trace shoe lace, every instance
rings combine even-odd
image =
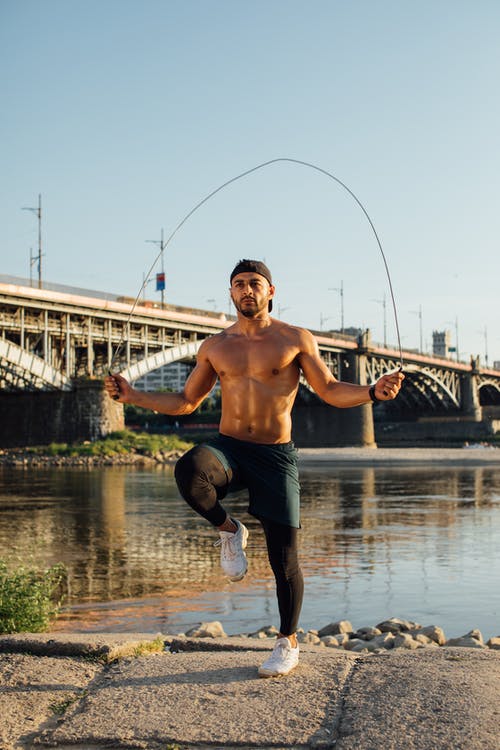
[[[214,543],[214,547],[222,547],[221,553],[224,558],[228,560],[232,560],[236,558],[236,551],[233,545],[234,539],[234,533],[229,536],[222,536]]]
[[[274,661],[283,660],[287,658],[291,649],[287,643],[283,642],[278,642],[275,646],[271,655],[271,660]]]

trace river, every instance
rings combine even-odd
[[[220,620],[228,634],[247,633],[278,621],[273,579],[268,566],[263,536],[258,522],[246,513],[245,493],[232,497],[225,505],[249,526],[249,575],[240,583],[230,584],[221,576],[214,532],[179,499],[171,467],[148,468],[114,467],[87,469],[29,469],[1,467],[0,472],[0,558],[46,566],[61,561],[68,567],[68,587],[65,606],[53,629],[71,632],[182,632],[199,621]],[[301,467],[302,502],[301,556],[306,584],[301,626],[305,629],[321,627],[334,620],[349,619],[355,627],[374,624],[393,615],[442,627],[448,637],[458,636],[477,626],[486,638],[500,633],[500,466],[471,467],[428,465],[385,466],[337,465],[327,463]]]

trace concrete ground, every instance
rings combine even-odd
[[[363,655],[322,647],[302,646],[300,666],[289,676],[279,679],[260,679],[256,672],[274,641],[243,638],[193,639],[139,635],[24,634],[0,637],[0,750],[54,747],[65,750],[130,749],[164,750],[236,748],[280,749],[333,748],[337,750],[498,750],[500,746],[500,652],[485,649],[451,648],[388,651],[381,654]]]
[[[358,466],[393,466],[438,464],[442,466],[455,466],[464,467],[487,466],[495,467],[500,466],[500,447],[494,447],[478,445],[472,445],[465,448],[442,448],[438,447],[418,448],[409,447],[395,448],[376,448],[356,447],[334,448],[299,448],[299,465],[318,467],[322,465],[336,464],[354,464]]]

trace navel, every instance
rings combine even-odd
[[[250,424],[247,429],[247,432],[250,434],[254,433],[252,432],[254,431],[252,426]]]
[[[226,376],[224,375],[226,374],[225,371],[221,370],[219,374],[220,374],[220,377]]]
[[[273,376],[274,375],[278,375],[279,373],[279,369],[274,368],[272,371]]]

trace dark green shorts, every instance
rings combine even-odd
[[[232,479],[228,487],[229,494],[247,487],[249,494],[249,513],[257,517],[262,517],[289,526],[300,528],[300,489],[297,464],[297,452],[292,442],[281,444],[258,444],[233,438],[220,434],[203,444],[217,456],[226,470],[231,469]]]

